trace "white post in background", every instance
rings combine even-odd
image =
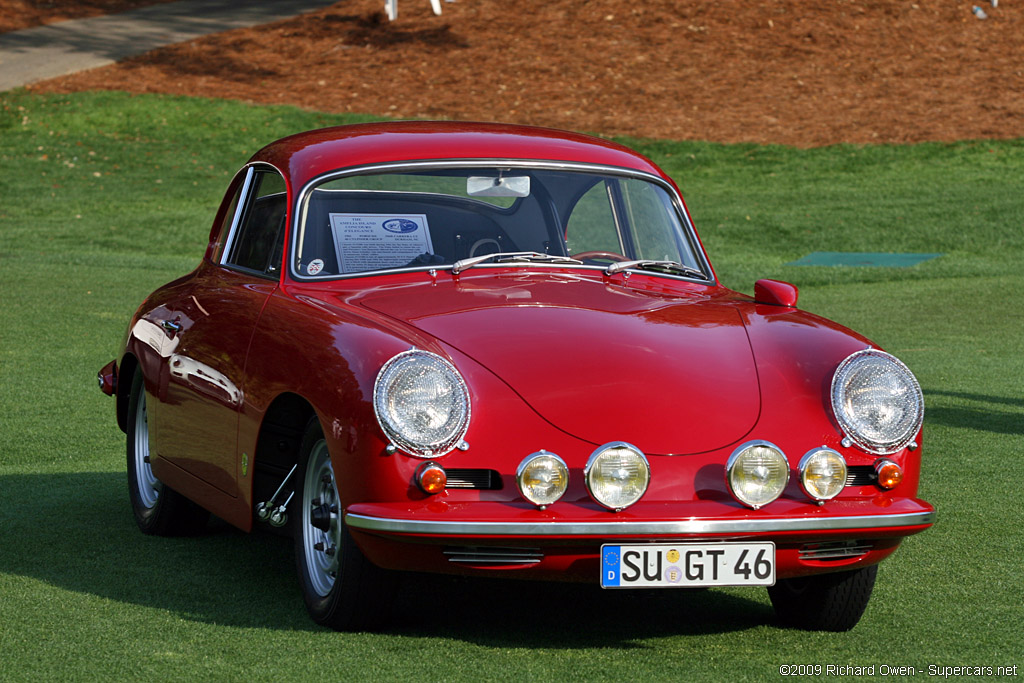
[[[398,15],[398,0],[385,0],[385,11],[389,21],[394,21]],[[434,15],[439,16],[442,14],[442,9],[440,0],[430,0],[431,7]],[[446,0],[446,2],[453,2],[456,0]]]

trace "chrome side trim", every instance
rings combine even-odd
[[[344,522],[352,528],[375,532],[461,536],[481,535],[514,536],[563,536],[582,535],[605,536],[642,535],[661,536],[763,533],[805,531],[831,531],[851,529],[876,529],[909,527],[934,524],[936,512],[926,512],[821,518],[817,517],[728,520],[709,520],[695,519],[668,521],[548,522],[525,523],[521,522],[454,522],[427,520],[393,519],[346,513]]]
[[[237,234],[237,231],[243,214],[249,200],[249,195],[253,179],[255,172],[254,167],[250,165],[246,171],[246,176],[238,196],[238,200],[229,230],[228,235],[225,241],[219,264],[226,265]]]

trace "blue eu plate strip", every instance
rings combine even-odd
[[[602,576],[601,585],[604,587],[620,586],[620,577],[619,573],[620,563],[620,546],[602,546]]]

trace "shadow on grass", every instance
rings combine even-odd
[[[605,591],[594,585],[545,583],[526,581],[427,576],[416,576],[413,581],[406,582],[398,596],[391,633],[420,637],[443,637],[502,649],[646,648],[640,641],[651,638],[735,632],[766,625],[774,618],[771,607],[753,600],[712,590],[641,590]]]
[[[215,519],[203,535],[184,538],[147,537],[137,530],[130,514],[124,473],[85,473],[81,474],[11,475],[0,477],[0,528],[3,532],[0,572],[29,576],[66,590],[168,611],[199,622],[239,627],[308,631],[320,630],[305,613],[295,574],[291,539],[267,534],[245,534]],[[637,640],[652,637],[731,632],[764,625],[772,618],[767,603],[715,591],[604,591],[592,585],[408,575],[397,595],[393,618],[386,633],[414,637],[441,637],[505,648],[643,647]]]
[[[937,390],[928,390],[926,394],[929,398],[939,396],[954,400],[941,402],[938,406],[929,405],[926,409],[926,420],[953,427],[963,427],[1000,434],[1015,435],[1024,435],[1024,399]]]
[[[290,539],[268,535],[247,535],[215,519],[204,534],[195,537],[169,538],[142,535],[135,526],[128,503],[126,474],[120,473],[45,474],[0,476],[0,528],[4,538],[0,561],[0,571],[29,576],[64,589],[103,597],[116,601],[167,610],[197,621],[244,627],[260,627],[270,624],[289,629],[315,628],[306,618],[294,572]]]

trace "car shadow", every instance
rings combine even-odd
[[[29,576],[66,590],[99,596],[117,601],[167,610],[196,621],[244,627],[264,627],[270,623],[286,629],[315,629],[306,617],[294,571],[291,539],[265,534],[245,534],[215,518],[200,535],[185,537],[144,536],[136,527],[129,506],[125,473],[76,473],[9,475],[0,477],[0,572]]]
[[[925,395],[930,399],[937,396],[955,399],[955,403],[941,400],[939,405],[934,405],[935,401],[930,401],[926,408],[925,417],[926,421],[953,427],[963,427],[1000,434],[1017,435],[1024,434],[1024,399],[938,390],[928,390]]]
[[[417,575],[404,583],[396,598],[389,632],[421,637],[441,636],[487,647],[566,649],[599,647],[629,649],[646,647],[639,641],[650,638],[735,632],[770,624],[775,615],[766,603],[714,590],[604,590],[594,585],[537,582],[520,580],[427,576]]]
[[[305,612],[295,572],[291,538],[267,533],[244,534],[216,518],[200,535],[176,538],[146,536],[137,530],[130,512],[124,473],[90,473],[0,475],[0,572],[28,576],[66,590],[173,612],[189,620],[228,626],[320,631]],[[444,637],[507,648],[643,647],[636,641],[650,637],[729,632],[761,626],[771,621],[773,612],[758,592],[750,599],[719,591],[605,591],[595,586],[407,574],[395,594],[392,617],[384,633],[417,637]]]

